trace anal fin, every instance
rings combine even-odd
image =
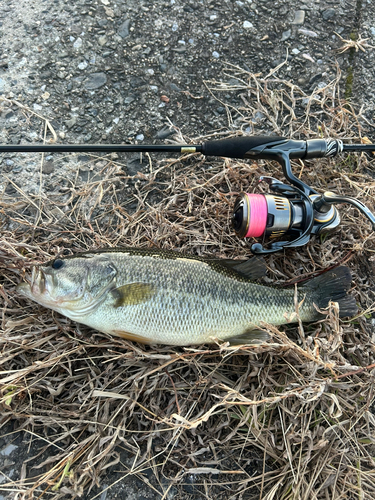
[[[133,342],[136,342],[144,344],[150,344],[154,343],[152,339],[128,332],[120,330],[112,330],[110,333],[113,335],[120,337],[126,340],[129,340]]]

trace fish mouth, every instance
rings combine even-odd
[[[46,276],[41,267],[33,267],[32,272],[30,284],[30,289],[31,293],[35,296],[39,296],[43,294],[47,291],[47,281]]]
[[[21,283],[17,286],[17,291],[23,295],[27,296],[27,297],[37,301],[43,299],[43,303],[52,301],[49,292],[48,279],[42,268],[38,267],[32,267],[31,278],[26,278],[26,281]]]
[[[27,280],[27,284],[28,284],[30,288],[30,292],[34,297],[38,297],[45,294],[48,290],[48,282],[47,277],[42,268],[37,266],[32,268],[30,280]]]

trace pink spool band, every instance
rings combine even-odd
[[[263,235],[265,231],[266,227],[268,211],[266,197],[262,194],[252,194],[246,193],[248,198],[249,206],[249,224],[247,232],[245,236],[246,238],[253,237],[257,238]]]

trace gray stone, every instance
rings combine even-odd
[[[19,447],[15,445],[14,445],[11,443],[4,448],[0,451],[0,455],[4,456],[8,456]]]
[[[243,26],[243,28],[248,29],[250,29],[254,27],[253,23],[252,23],[249,21],[244,21]]]
[[[42,169],[42,173],[49,174],[53,173],[55,169],[53,161],[45,161],[43,164]]]
[[[160,130],[159,130],[156,135],[155,137],[158,139],[164,139],[174,134],[176,132],[172,129],[168,128],[164,128]]]
[[[101,72],[99,73],[94,73],[90,74],[84,85],[86,89],[90,90],[94,90],[99,88],[106,84],[107,82],[107,77],[105,73]]]
[[[285,41],[289,39],[291,36],[291,30],[287,30],[282,33],[281,41]]]
[[[130,19],[126,19],[120,26],[118,30],[118,35],[123,38],[125,38],[129,36],[130,32]]]
[[[68,129],[71,129],[77,122],[77,117],[73,117],[70,119],[65,121],[65,124]]]
[[[180,92],[181,90],[182,89],[175,84],[173,83],[170,84],[170,88],[173,92],[174,91]]]
[[[80,49],[82,47],[83,43],[82,39],[79,37],[74,41],[73,46],[76,49]]]
[[[303,24],[305,19],[305,11],[303,10],[298,10],[294,12],[296,13],[295,14],[294,19],[292,23],[293,24],[297,25],[298,24]]]
[[[311,37],[314,38],[318,37],[318,34],[315,32],[314,31],[301,28],[297,30],[299,31],[298,32],[305,36]]]
[[[323,11],[322,16],[325,21],[329,20],[333,20],[337,15],[336,9],[330,8]]]

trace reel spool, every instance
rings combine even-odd
[[[296,228],[300,229],[304,220],[303,208],[302,204],[297,202],[292,205],[288,198],[280,196],[268,194],[257,194],[241,193],[235,203],[233,218],[233,226],[237,235],[241,238],[259,237],[266,236],[272,239],[283,235]]]

